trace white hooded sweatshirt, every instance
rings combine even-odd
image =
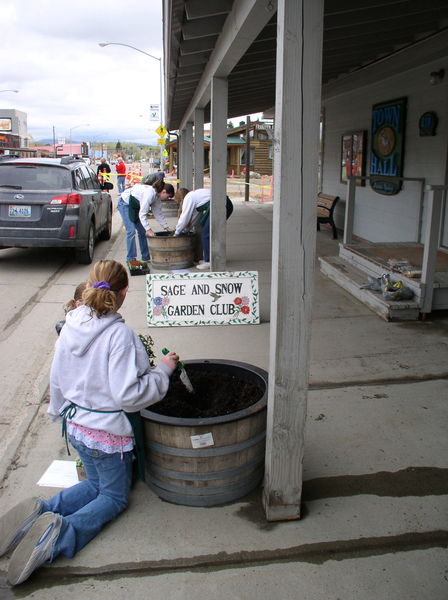
[[[102,411],[115,411],[136,412],[162,399],[168,390],[171,368],[162,363],[156,367],[151,367],[145,350],[137,335],[127,326],[119,313],[109,313],[99,318],[86,306],[81,306],[67,314],[66,322],[56,343],[55,352],[50,375],[50,403],[48,412],[56,421],[62,409],[72,402],[81,407]],[[132,428],[124,412],[91,412],[77,407],[75,415],[68,420],[84,426],[123,436],[133,436]]]

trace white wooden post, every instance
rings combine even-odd
[[[196,108],[194,112],[194,189],[203,188],[204,182],[204,109]]]
[[[183,187],[185,187],[190,190],[193,188],[193,126],[192,122],[187,122],[185,128],[185,132],[183,142],[183,147],[185,148],[184,157],[184,183]]]
[[[324,0],[279,0],[277,15],[277,59],[274,149],[274,203],[269,380],[266,452],[266,466],[263,501],[266,517],[268,521],[300,519],[302,481],[302,468],[309,371],[311,318],[316,229],[316,208],[319,125],[321,90],[321,56]]]
[[[345,216],[344,231],[343,242],[344,246],[347,244],[351,244],[353,240],[354,217],[355,205],[356,181],[358,181],[354,178],[349,177],[347,187],[348,185],[347,194],[345,209]]]
[[[227,118],[228,96],[228,83],[226,78],[213,77],[211,85],[211,134],[212,138],[210,167],[211,187],[211,213],[210,217],[211,233],[211,271],[225,271],[226,263],[226,200],[227,154]]]
[[[424,242],[424,250],[422,262],[422,272],[421,279],[422,295],[420,311],[422,314],[430,313],[432,309],[432,303],[435,273],[441,221],[443,197],[446,187],[433,185],[429,187],[427,216],[426,221],[426,230]]]
[[[179,130],[178,145],[178,154],[177,159],[178,163],[178,167],[180,182],[181,187],[185,187],[185,162],[184,158],[185,138],[185,129]]]

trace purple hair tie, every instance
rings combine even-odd
[[[105,281],[101,281],[99,282],[95,282],[93,283],[93,287],[97,289],[102,289],[111,290],[111,288],[109,284]]]

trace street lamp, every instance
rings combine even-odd
[[[135,50],[158,61],[159,61],[160,79],[160,112],[159,116],[161,126],[163,123],[163,82],[162,61],[162,57],[156,57],[149,53],[129,44],[124,43],[112,42],[101,42],[97,44],[101,47],[104,47],[110,45],[115,45],[124,46]],[[160,153],[160,167],[162,170],[163,154],[163,147],[161,144]]]
[[[20,90],[12,89],[6,89],[4,90],[0,90],[0,94],[2,92],[9,92],[18,93],[19,91]]]
[[[70,129],[70,156],[72,153],[72,131],[77,128],[85,126],[90,126],[90,124],[82,124],[75,126],[71,128]]]

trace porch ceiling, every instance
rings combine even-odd
[[[444,30],[448,32],[448,1],[443,0],[325,0],[324,20],[322,84],[326,84],[395,52]],[[240,0],[165,0],[164,9],[165,30],[164,34],[166,86],[166,122],[169,129],[178,129],[197,89],[229,14]],[[273,9],[271,18],[252,42],[228,75],[228,114],[230,118],[266,110],[275,104],[276,22],[276,0],[266,0],[266,6]],[[207,106],[205,118],[209,122],[209,114]]]

